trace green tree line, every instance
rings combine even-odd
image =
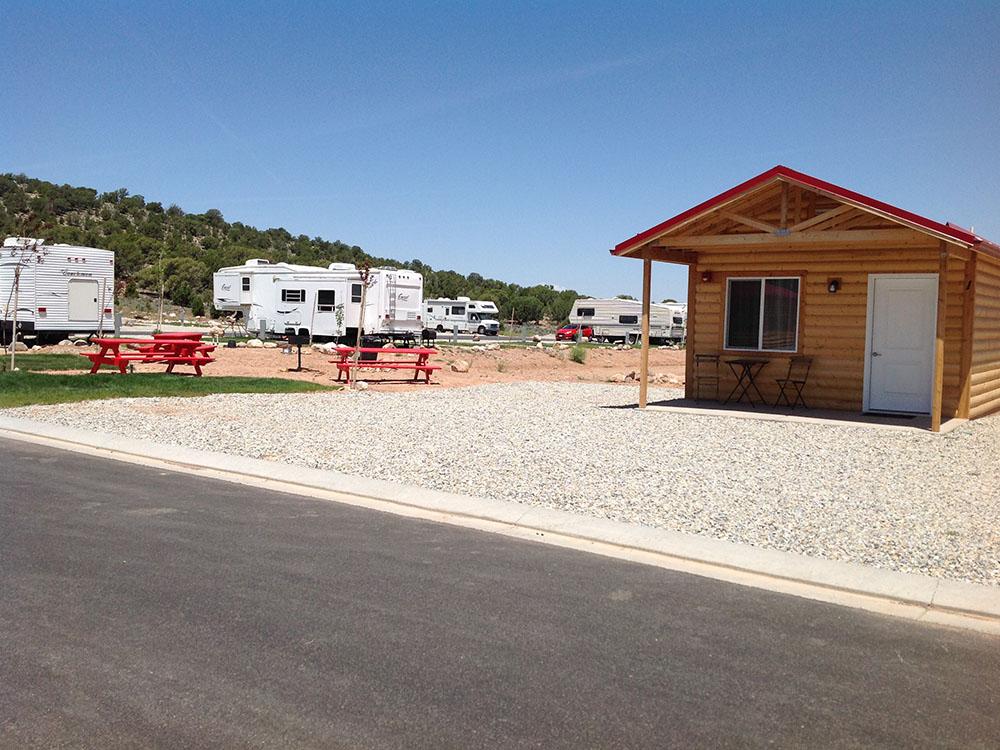
[[[46,238],[49,243],[67,243],[114,250],[119,292],[130,296],[139,291],[158,293],[162,277],[166,298],[176,304],[190,307],[196,315],[211,310],[212,273],[222,267],[240,265],[248,258],[266,258],[272,261],[324,266],[338,262],[412,269],[424,275],[424,298],[468,296],[473,299],[489,299],[497,303],[502,319],[528,323],[541,320],[565,321],[578,294],[573,290],[555,290],[551,285],[519,286],[473,273],[466,275],[450,270],[437,270],[417,259],[407,261],[370,255],[357,245],[291,233],[283,228],[258,229],[239,222],[227,222],[220,211],[212,208],[200,214],[188,213],[174,204],[167,207],[124,189],[101,193],[91,188],[56,184],[18,174],[0,174],[0,234]]]

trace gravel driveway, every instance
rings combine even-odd
[[[803,424],[615,408],[636,403],[633,387],[564,383],[517,383],[427,391],[213,396],[194,399],[136,399],[67,405],[27,407],[6,414],[157,441],[336,470],[478,496],[575,511],[760,546],[947,578],[1000,585],[1000,417],[978,420],[945,435],[857,426]],[[676,390],[650,389],[653,400],[678,396]],[[156,413],[155,423],[135,416]]]

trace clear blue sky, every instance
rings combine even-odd
[[[120,187],[194,212],[219,207],[227,219],[358,244],[373,253],[524,283],[550,283],[595,295],[639,292],[640,263],[608,256],[610,246],[779,162],[935,218],[973,226],[983,235],[1000,240],[1000,5],[992,3],[766,3],[316,3],[63,3],[7,1],[2,5],[4,62],[0,69],[0,169],[105,190]],[[686,293],[681,269],[655,265],[654,295],[683,299]]]

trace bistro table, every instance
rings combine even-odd
[[[737,380],[736,385],[723,403],[734,401],[738,403],[745,398],[752,408],[757,407],[752,394],[756,393],[758,401],[764,404],[765,400],[755,382],[756,378],[771,360],[763,358],[738,358],[725,360],[732,371]]]

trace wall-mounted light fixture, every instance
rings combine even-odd
[[[712,271],[703,271],[701,277],[702,282],[707,283],[712,281]]]
[[[841,284],[841,280],[836,278],[828,280],[827,288],[829,293],[836,293],[839,291]]]

